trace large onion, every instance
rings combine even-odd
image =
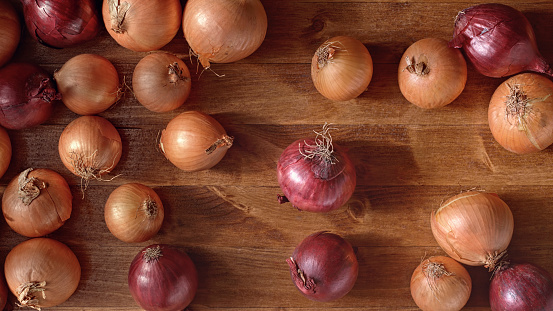
[[[182,23],[184,35],[191,49],[197,56],[204,68],[209,68],[211,62],[218,63],[227,63],[240,60],[252,54],[262,43],[265,37],[267,29],[267,17],[262,3],[258,0],[188,0],[184,10]]]

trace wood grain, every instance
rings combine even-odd
[[[42,125],[27,130],[9,131],[14,153],[9,169],[0,179],[0,193],[12,178],[28,167],[49,168],[58,172],[69,182],[74,197],[72,218],[50,236],[67,244],[75,252],[83,267],[82,280],[74,296],[53,310],[129,311],[140,310],[130,295],[126,284],[129,263],[142,247],[155,243],[175,244],[187,252],[197,266],[201,283],[189,311],[306,311],[417,310],[408,290],[411,273],[425,256],[443,255],[430,230],[430,212],[451,195],[474,188],[497,193],[510,206],[515,218],[515,231],[509,250],[511,258],[530,261],[553,273],[553,224],[552,148],[525,156],[511,154],[496,143],[488,128],[487,107],[492,93],[503,80],[479,75],[470,64],[467,86],[457,101],[441,109],[423,110],[405,101],[397,84],[397,67],[404,50],[413,42],[426,37],[450,38],[456,12],[473,4],[461,0],[427,1],[262,0],[270,23],[265,42],[252,56],[233,64],[213,64],[213,70],[224,77],[198,70],[196,61],[190,58],[182,31],[163,49],[184,59],[192,73],[192,93],[183,107],[165,114],[152,113],[140,105],[129,90],[118,104],[100,114],[115,125],[123,140],[123,157],[110,176],[119,175],[110,182],[92,181],[82,197],[79,178],[71,174],[62,164],[57,151],[58,138],[66,125],[78,116],[59,103],[50,119]],[[337,128],[333,136],[336,143],[347,148],[356,168],[358,182],[354,195],[341,209],[325,214],[301,213],[289,204],[279,205],[275,197],[280,191],[276,178],[276,164],[282,151],[294,140],[311,137],[327,121]],[[356,247],[360,268],[359,278],[353,290],[344,298],[325,304],[306,300],[292,284],[285,260],[304,237],[321,229],[341,234]],[[180,171],[164,158],[157,145],[159,133],[174,116],[186,110],[199,110],[214,116],[236,141],[223,160],[211,170],[191,173]],[[375,61],[373,81],[359,98],[346,102],[333,102],[322,97],[312,85],[309,68],[313,53],[324,40],[337,35],[351,35],[365,43]],[[128,245],[112,236],[105,225],[103,210],[106,199],[117,186],[136,181],[152,187],[161,197],[167,213],[162,229],[151,241]],[[96,53],[111,60],[129,87],[135,65],[145,54],[123,49],[103,30],[95,40],[74,48],[55,50],[36,43],[25,30],[14,60],[35,62],[52,74],[70,58],[81,53]],[[553,38],[550,34],[553,15],[553,2],[545,0],[524,1],[502,1],[521,10],[533,25],[542,55],[553,63]],[[488,295],[489,274],[483,267],[467,267],[473,280],[473,292],[465,310],[478,311],[489,310]],[[13,246],[27,239],[10,230],[4,220],[0,227],[0,257],[2,261]],[[13,1],[21,13],[20,3]]]

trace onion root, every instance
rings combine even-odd
[[[46,281],[41,282],[30,282],[22,284],[17,288],[18,300],[19,301],[18,305],[21,307],[29,307],[38,310],[42,309],[38,306],[39,302],[38,298],[33,294],[36,292],[42,292],[42,298],[46,299],[45,291]]]

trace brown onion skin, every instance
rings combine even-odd
[[[50,117],[54,103],[62,97],[57,91],[49,73],[40,67],[36,65],[28,63],[11,63],[0,69],[0,125],[8,129],[13,129],[18,130],[32,127],[40,124],[44,122]]]
[[[523,73],[512,77],[502,83],[495,91],[491,98],[488,110],[488,118],[490,129],[496,141],[503,147],[512,152],[520,154],[532,153],[545,149],[553,143],[553,95],[553,82],[544,76],[536,73]],[[525,100],[519,100],[509,103],[508,98],[515,98],[510,94],[521,94]],[[513,88],[519,85],[520,92]]]
[[[130,292],[137,303],[144,309],[150,311],[180,311],[187,307],[194,298],[198,287],[198,275],[194,263],[187,254],[173,246],[162,244],[153,244],[141,250],[135,257],[130,265],[128,276],[128,283]],[[157,248],[158,246],[161,254],[157,259],[147,260],[144,255],[147,250]]]
[[[186,100],[190,94],[191,90],[191,82],[190,73],[187,67],[183,61],[174,55],[167,53],[152,53],[142,58],[134,69],[132,81],[133,91],[136,98],[142,105],[151,111],[156,112],[166,112],[174,110],[180,107]]]
[[[62,100],[66,107],[75,113],[82,115],[92,115],[100,113],[106,110],[116,102],[120,97],[119,77],[116,69],[110,61],[102,56],[93,54],[81,54],[71,58],[57,71],[53,75],[62,96]]]
[[[0,177],[2,177],[8,168],[11,161],[12,154],[12,150],[11,141],[9,136],[7,132],[4,128],[0,127]]]
[[[94,39],[100,31],[101,27],[99,16],[96,6],[95,0],[81,0],[77,1],[67,0],[20,0],[23,4],[24,17],[29,33],[39,42],[47,46],[57,48],[63,48],[75,46]]]
[[[174,38],[180,27],[182,12],[182,8],[180,0],[103,0],[102,11],[103,19],[106,29],[111,36],[117,43],[126,48],[138,52],[146,52],[160,49],[170,42]],[[113,24],[110,15],[110,6],[112,2],[121,4],[128,3],[130,6],[124,17],[120,26]]]
[[[10,290],[17,298],[19,295],[17,289],[20,285],[31,282],[45,282],[44,290],[45,298],[41,294],[33,293],[39,303],[33,306],[43,308],[56,306],[66,301],[75,291],[79,284],[81,273],[81,267],[77,258],[71,249],[64,244],[53,239],[47,238],[34,238],[25,241],[14,247],[7,255],[4,266],[4,271],[7,283]]]
[[[106,202],[104,212],[104,217],[108,228],[111,233],[120,240],[129,243],[134,243],[143,242],[149,240],[158,232],[162,225],[164,217],[164,209],[160,198],[154,190],[147,186],[137,183],[130,183],[119,186],[111,193]]]
[[[212,168],[221,161],[232,144],[232,139],[227,135],[225,130],[217,120],[207,114],[197,111],[187,111],[178,115],[169,122],[167,126],[162,132],[160,139],[160,148],[168,160],[180,169],[188,172],[206,170]],[[216,144],[217,148],[212,153],[207,154],[206,150],[211,147],[220,139],[225,139],[220,144]]]
[[[10,1],[6,0],[0,0],[0,68],[11,59],[19,44],[21,35],[21,26],[18,15]]]
[[[467,67],[466,62],[461,52],[457,49],[449,48],[446,40],[438,38],[426,38],[413,43],[404,53],[400,61],[398,71],[398,79],[400,90],[403,95],[408,101],[417,106],[427,109],[443,107],[451,103],[461,94],[465,87],[467,79]],[[413,72],[413,67],[408,67],[407,58],[417,63],[424,63],[428,71],[424,73]],[[427,61],[420,62],[421,58]]]
[[[489,295],[491,310],[496,311],[508,310],[511,311],[544,311],[553,310],[553,280],[548,272],[542,268],[533,264],[532,263],[508,263],[498,268],[494,273],[491,280],[489,288]]]
[[[488,3],[472,6],[459,12],[455,21],[455,28],[453,38],[449,43],[450,47],[462,48],[467,57],[478,71],[485,76],[498,78],[512,75],[525,71],[534,71],[544,73],[553,76],[553,71],[541,55],[538,49],[534,32],[531,25],[523,13],[512,7],[497,3]]]
[[[339,36],[328,39],[317,50],[312,58],[311,69],[311,75],[314,85],[318,92],[327,98],[336,101],[347,101],[355,98],[361,95],[367,88],[372,78],[373,72],[373,65],[372,58],[369,52],[362,42],[354,38],[346,36]]]
[[[122,143],[121,138],[116,128],[107,120],[98,116],[83,116],[74,120],[66,126],[61,135],[59,140],[58,149],[61,159],[66,168],[76,175],[85,179],[98,178],[102,175],[108,173],[116,166],[120,159],[122,154]],[[85,167],[94,171],[94,175],[85,175],[77,169],[72,159],[72,155],[76,155],[80,157]]]
[[[26,170],[12,180],[8,185],[4,192],[2,199],[2,211],[7,223],[15,232],[28,237],[40,237],[55,231],[63,225],[70,217],[72,209],[72,195],[69,186],[63,177],[56,172],[48,169],[33,169],[29,172]],[[23,174],[29,179],[37,179],[35,184],[39,190],[39,195],[27,204],[23,200],[18,192],[19,188],[27,183],[20,184],[19,178]]]
[[[204,68],[209,68],[211,63],[228,63],[237,61],[247,57],[257,50],[264,40],[267,29],[267,18],[265,10],[260,0],[189,0],[185,5],[182,24],[184,36],[193,52],[197,55],[200,62]]]
[[[310,300],[325,302],[332,301],[341,298],[351,291],[354,286],[357,279],[359,267],[355,252],[351,244],[338,235],[330,232],[321,231],[310,235],[303,240],[295,249],[291,257],[287,259],[290,269],[292,281],[301,293]],[[306,280],[305,284],[298,270],[300,270]]]
[[[304,211],[325,213],[338,209],[350,199],[356,187],[356,174],[355,167],[342,147],[334,143],[334,154],[337,158],[336,164],[329,164],[319,159],[308,159],[300,153],[300,149],[304,151],[312,148],[307,145],[315,145],[314,139],[305,139],[303,140],[298,140],[288,146],[281,155],[277,163],[277,179],[286,199],[290,202],[298,209]]]

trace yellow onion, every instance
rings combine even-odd
[[[553,82],[540,74],[532,73],[523,73],[510,78],[502,83],[496,90],[491,98],[488,110],[488,118],[490,129],[496,141],[507,150],[520,154],[535,152],[545,149],[553,143]]]
[[[7,132],[4,128],[0,127],[0,177],[2,177],[8,168],[11,161],[12,151],[11,141]]]
[[[121,93],[119,85],[119,79],[117,71],[113,64],[108,60],[101,56],[93,54],[80,54],[70,59],[60,69],[53,74],[57,84],[58,90],[62,95],[62,102],[72,111],[81,115],[90,115],[97,114],[104,111],[114,104],[120,97]]]
[[[129,183],[116,188],[110,195],[105,205],[104,213],[106,224],[110,232],[116,237],[122,241],[129,243],[142,242],[146,241],[153,237],[160,229],[164,218],[164,210],[161,200],[155,191],[149,187],[138,183]]]
[[[373,65],[372,58],[366,47],[357,39],[345,36],[338,36],[325,41],[316,51],[312,59],[311,68],[311,76],[316,89],[324,96],[332,100],[339,101],[345,101],[353,99],[357,97],[366,90],[372,78],[373,70]]]
[[[81,269],[78,259],[69,247],[62,243],[49,238],[33,238],[17,245],[7,255],[4,266],[4,272],[9,289],[15,296],[21,306],[37,309],[56,306],[66,301],[76,290],[80,281]]]
[[[472,288],[472,280],[467,270],[459,263],[450,257],[440,256],[436,256],[423,260],[421,263],[414,271],[410,283],[410,288],[412,297],[419,308],[424,311],[456,311],[461,310],[468,300],[470,296]]]
[[[265,37],[267,29],[267,17],[262,3],[258,0],[188,0],[185,6],[182,23],[184,36],[193,52],[198,58],[204,68],[210,68],[210,62],[219,63],[227,63],[240,60],[252,54],[262,43]]]
[[[103,0],[102,13],[104,23],[108,32],[117,43],[128,49],[139,52],[145,52],[159,49],[166,45],[174,38],[180,27],[182,12],[182,7],[179,0]]]
[[[227,135],[225,129],[215,119],[208,115],[197,111],[188,111],[180,114],[171,120],[161,134],[159,147],[169,161],[182,170],[187,171],[196,171],[205,170],[213,167],[223,158],[227,151],[232,145],[233,139]]]
[[[438,38],[426,38],[413,43],[404,53],[400,61],[398,71],[398,81],[401,92],[407,100],[413,104],[422,108],[435,108],[442,107],[454,101],[464,90],[467,78],[467,67],[466,62],[461,52],[457,49],[448,47],[448,41]]]
[[[63,177],[56,172],[48,169],[36,169],[28,168],[10,182],[7,187],[2,198],[2,211],[7,223],[15,232],[28,237],[39,237],[50,233],[56,230],[64,224],[66,220],[70,218],[72,207],[72,195],[69,186]]]
[[[462,263],[473,266],[484,266],[493,270],[505,254],[512,237],[514,225],[513,215],[507,204],[495,194],[476,191],[469,191],[452,197],[442,204],[440,208],[431,213],[431,226],[434,237],[443,250],[452,258]]]
[[[0,0],[0,67],[7,63],[13,55],[17,48],[20,40],[21,32],[21,26],[18,15],[10,1],[6,0]]]

